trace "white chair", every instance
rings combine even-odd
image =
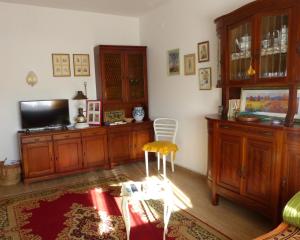
[[[164,118],[159,118],[155,120],[153,126],[154,126],[155,138],[155,142],[149,143],[144,145],[143,149],[145,153],[146,175],[149,176],[148,169],[148,152],[155,152],[157,155],[157,162],[158,170],[160,170],[160,158],[162,154],[163,160],[163,174],[166,179],[166,158],[169,153],[171,157],[171,162],[172,172],[174,172],[174,158],[175,154],[178,149],[177,145],[175,143],[176,136],[178,128],[178,122],[176,119]]]

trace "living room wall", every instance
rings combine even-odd
[[[216,89],[217,75],[217,40],[214,19],[235,9],[251,1],[248,0],[228,0],[224,1],[198,0],[180,1],[182,0],[171,0],[165,5],[153,11],[140,19],[141,44],[148,46],[149,97],[150,117],[171,117],[179,120],[179,128],[177,140],[180,149],[178,153],[175,163],[184,167],[206,175],[207,163],[207,131],[205,115],[212,113],[216,113],[218,106],[221,102],[221,93],[220,89]],[[188,76],[184,76],[183,61],[183,55],[197,52],[197,42],[210,41],[210,61],[207,63],[197,63],[195,68],[206,67],[212,67],[212,90],[199,90],[198,75]],[[177,76],[168,76],[167,71],[167,50],[180,48],[181,74]]]
[[[95,72],[93,52],[94,46],[101,44],[139,45],[140,41],[139,36],[139,19],[135,18],[57,9],[29,6],[16,4],[0,3],[0,28],[1,32],[0,43],[0,53],[1,79],[0,96],[1,118],[0,159],[19,160],[19,151],[16,132],[21,128],[18,103],[21,100],[29,100],[52,99],[66,98],[71,99],[77,90],[84,90],[83,84],[85,80],[88,85],[88,97],[94,100],[96,96],[95,83]],[[90,54],[91,69],[91,77],[74,77],[72,72],[72,77],[54,78],[52,72],[52,64],[51,53],[86,53]],[[27,73],[32,70],[37,74],[39,81],[36,86],[32,87],[26,84],[25,80]],[[76,114],[75,109],[71,109],[71,120]]]

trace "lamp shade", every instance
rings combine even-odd
[[[77,93],[73,98],[73,100],[83,100],[88,98],[83,94],[83,92],[82,91],[77,91]]]

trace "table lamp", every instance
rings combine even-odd
[[[83,113],[83,111],[82,100],[86,100],[87,98],[83,93],[82,91],[77,91],[77,93],[73,99],[74,100],[78,100],[78,116],[76,117],[76,121],[75,128],[76,128],[80,129],[89,127],[89,123],[88,125],[87,120]]]

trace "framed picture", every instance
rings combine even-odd
[[[180,73],[180,60],[179,49],[168,50],[168,75],[172,76],[173,75],[179,75]]]
[[[118,121],[122,121],[125,117],[125,111],[123,110],[114,110],[112,111],[105,111],[104,114],[104,122],[107,123],[113,123]]]
[[[67,77],[71,76],[70,65],[70,55],[68,54],[62,54],[54,53],[55,54],[52,54],[53,77]]]
[[[209,41],[204,41],[206,42],[202,42],[198,43],[198,61],[199,63],[204,62],[208,62],[209,60]]]
[[[198,75],[199,79],[199,89],[202,90],[211,90],[212,86],[211,79],[211,68],[209,67],[207,68],[199,68],[199,77]]]
[[[262,89],[258,90],[248,89],[242,89],[241,97],[241,101],[240,112],[247,112],[256,114],[261,115],[279,117],[285,117],[288,110],[289,93],[289,89]],[[299,92],[298,94],[298,102],[299,100]],[[299,114],[299,108],[298,111]]]
[[[196,73],[195,60],[196,62],[195,58],[195,54],[189,54],[184,56],[184,74],[187,75],[195,75]]]
[[[89,54],[73,54],[73,58],[74,76],[78,76],[82,77],[83,76],[90,76],[90,67]]]
[[[87,100],[87,120],[88,124],[93,125],[101,125],[101,102],[98,100]]]

